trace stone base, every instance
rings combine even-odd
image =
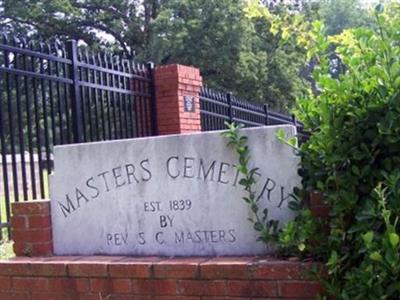
[[[242,257],[208,258],[175,258],[171,259],[152,257],[110,257],[99,256],[95,257],[38,257],[34,258],[22,257],[0,262],[0,299],[37,300],[75,300],[79,299],[92,300],[131,300],[135,299],[162,300],[189,300],[268,299],[272,300],[283,299],[301,300],[315,299],[316,295],[322,291],[320,284],[310,280],[307,274],[313,268],[319,266],[314,263],[308,263],[281,261],[270,258]]]

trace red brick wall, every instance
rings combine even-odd
[[[52,234],[50,210],[50,202],[47,200],[40,200],[42,201],[18,202],[12,204],[12,215],[11,220],[12,238],[14,241],[14,251],[17,256],[47,256],[52,255]]]
[[[116,300],[140,299],[157,300],[223,300],[234,299],[239,300],[256,299],[275,300],[282,299],[301,300],[314,299],[317,293],[321,291],[320,285],[313,281],[308,280],[306,274],[314,265],[310,263],[290,262],[250,257],[224,258],[179,258],[171,259],[147,257],[143,258],[119,257],[55,257],[51,258],[17,258],[13,260],[0,262],[0,299],[53,300],[101,299]]]
[[[199,69],[187,66],[173,64],[175,65],[158,66],[155,70],[155,87],[157,114],[158,134],[162,135],[169,134],[174,134],[201,131],[200,116],[199,94],[202,84],[202,78]],[[193,96],[195,100],[195,112],[185,112],[183,100],[184,96]]]

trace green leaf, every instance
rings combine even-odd
[[[243,178],[239,180],[239,185],[246,186],[247,186],[248,182],[247,179]]]
[[[398,235],[395,233],[390,233],[389,236],[389,240],[392,246],[395,247],[399,244],[400,239]]]
[[[239,138],[240,142],[245,143],[248,141],[248,137],[246,136],[242,136]]]
[[[319,181],[317,183],[317,189],[321,191],[325,190],[324,189],[324,185],[323,182]]]
[[[238,172],[241,172],[243,174],[247,174],[248,172],[248,170],[246,166],[240,165],[236,168],[240,171]],[[239,183],[240,185],[240,182]]]
[[[338,262],[338,256],[337,251],[333,250],[332,252],[331,250],[331,254],[328,261],[327,265],[330,266],[336,266],[336,265]]]
[[[351,168],[352,172],[356,175],[360,175],[360,169],[355,165],[354,164]]]
[[[243,197],[242,199],[247,203],[251,203],[251,200],[247,197]]]
[[[252,168],[249,173],[250,175],[254,175],[259,169],[260,168]]]
[[[265,223],[266,218],[267,220],[268,214],[268,210],[266,207],[263,211],[263,217],[262,218]]]
[[[400,88],[400,76],[395,79],[395,83],[393,84],[395,84],[395,88]]]
[[[264,228],[263,224],[259,222],[257,222],[254,224],[254,228],[256,231],[260,231],[259,232],[263,230]]]
[[[295,137],[291,137],[287,142],[290,146],[295,147],[297,146],[297,138]]]
[[[299,251],[302,252],[305,250],[306,246],[304,243],[300,243],[297,247],[298,247]]]
[[[366,246],[369,247],[371,244],[373,240],[374,236],[374,235],[373,231],[370,231],[362,235],[362,237]]]
[[[295,201],[289,201],[288,205],[289,209],[293,210],[294,211],[299,211],[301,208],[301,204],[299,202]]]
[[[258,211],[258,207],[256,203],[252,203],[251,207],[252,213],[253,211],[256,215]]]
[[[369,255],[369,257],[371,260],[379,262],[383,260],[381,259],[383,259],[381,254],[377,251],[374,252]]]
[[[275,134],[278,139],[282,141],[285,140],[286,135],[285,131],[281,128],[277,130]]]

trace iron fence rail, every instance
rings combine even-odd
[[[230,93],[223,93],[212,90],[206,87],[202,87],[200,94],[200,100],[201,122],[203,131],[216,130],[222,130],[226,128],[225,122],[235,122],[243,124],[246,127],[251,127],[267,125],[271,125],[290,124],[296,126],[298,132],[303,138],[307,134],[304,132],[302,123],[298,122],[294,116],[289,116],[275,112],[269,110],[267,104],[257,104],[242,100],[235,97]]]
[[[66,144],[76,142],[87,142],[153,135],[156,130],[154,117],[154,67],[151,63],[144,65],[109,54],[92,53],[78,47],[76,41],[70,41],[64,45],[58,42],[50,43],[35,43],[4,36],[0,39],[0,153],[1,157],[0,212],[0,228],[9,226],[10,202],[15,201],[43,198],[47,197],[47,174],[52,170],[52,151],[54,145]]]

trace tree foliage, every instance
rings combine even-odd
[[[328,37],[324,25],[320,22],[314,22],[312,27],[303,32],[299,29],[296,41],[308,49],[308,57],[313,57],[317,62],[313,75],[318,85],[319,95],[311,94],[298,102],[297,114],[312,133],[310,140],[301,146],[303,183],[306,192],[316,190],[323,194],[331,212],[328,224],[329,234],[318,241],[319,247],[315,247],[315,226],[307,233],[302,225],[310,219],[301,214],[296,220],[285,227],[281,241],[299,254],[307,252],[311,255],[323,257],[330,275],[325,280],[326,291],[337,299],[400,299],[400,225],[399,221],[400,211],[399,201],[400,191],[400,52],[400,4],[393,4],[385,10],[379,4],[374,14],[375,22],[371,28],[346,29],[338,36]],[[336,78],[330,73],[332,52],[336,53],[346,66],[345,72]]]
[[[227,0],[213,1],[191,0],[35,0],[18,1],[3,0],[1,4],[0,25],[3,31],[20,35],[28,35],[36,39],[40,37],[46,39],[57,38],[62,40],[73,39],[81,40],[95,50],[104,49],[144,60],[151,60],[158,64],[174,63],[189,64],[200,68],[206,84],[213,88],[233,92],[239,97],[258,102],[268,102],[271,108],[283,111],[292,108],[296,98],[303,95],[310,84],[307,80],[312,67],[306,59],[304,48],[292,43],[281,44],[281,36],[274,34],[274,27],[270,32],[271,20],[248,13],[252,1],[244,0]],[[359,0],[300,0],[286,1],[274,0],[264,2],[263,6],[274,16],[297,15],[308,21],[321,18],[326,22],[330,33],[337,33],[346,28],[358,25],[366,20],[359,5]],[[287,30],[283,35],[292,35]]]
[[[269,102],[272,108],[285,110],[293,105],[295,97],[303,93],[303,84],[299,70],[305,63],[300,49],[279,45],[279,39],[266,30],[270,25],[268,21],[262,18],[251,18],[246,12],[248,1],[242,0],[203,1],[197,0],[155,0],[137,1],[119,0],[87,0],[83,1],[71,0],[38,0],[16,1],[2,0],[3,11],[0,17],[2,30],[8,32],[29,35],[33,38],[58,38],[62,40],[75,39],[83,41],[93,49],[107,49],[145,60],[154,60],[157,64],[174,63],[189,64],[200,68],[206,83],[213,88],[231,91],[240,97],[259,102]],[[279,9],[273,13],[282,13]]]
[[[321,20],[326,26],[326,35],[334,35],[339,34],[345,29],[351,28],[355,28],[366,25],[371,23],[372,21],[367,11],[360,0],[325,0],[320,2],[318,10],[318,15]]]
[[[143,51],[148,43],[150,32],[150,22],[156,17],[163,0],[144,1],[143,6],[139,0],[87,0],[83,1],[75,0],[35,0],[19,1],[3,0],[3,13],[1,17],[3,31],[23,33],[38,36],[46,39],[53,38],[58,38],[62,40],[71,39],[82,40],[90,46],[96,48],[100,46],[113,47],[129,55]]]
[[[247,3],[243,1],[235,1],[227,0],[206,2],[197,0],[178,1],[174,0],[165,5],[154,22],[154,33],[152,46],[149,52],[151,57],[160,63],[182,63],[200,67],[206,83],[210,86],[217,89],[230,90],[240,97],[262,101],[267,101],[274,108],[284,109],[291,105],[301,90],[299,71],[300,66],[304,65],[302,58],[293,48],[281,47],[279,40],[264,29],[270,25],[264,18],[250,18],[245,12]]]
[[[252,8],[254,14],[263,15],[272,22],[271,30],[286,43],[299,45],[307,50],[307,58],[314,61],[313,76],[319,93],[310,92],[308,96],[297,101],[297,115],[312,136],[298,150],[302,158],[302,174],[304,190],[298,194],[304,198],[296,207],[301,209],[298,216],[282,228],[277,243],[283,253],[293,255],[319,257],[326,263],[328,275],[323,281],[328,294],[336,299],[348,300],[359,299],[383,299],[394,300],[400,298],[400,207],[399,203],[400,189],[400,4],[392,4],[385,9],[379,4],[371,16],[374,22],[367,27],[340,29],[340,35],[328,36],[329,29],[321,21],[305,22],[304,18],[295,15],[283,16],[274,16],[260,9],[255,1]],[[317,191],[322,194],[330,210],[330,218],[326,220],[315,220],[306,205],[310,191]],[[332,74],[332,55],[339,58],[345,67],[339,74]]]

